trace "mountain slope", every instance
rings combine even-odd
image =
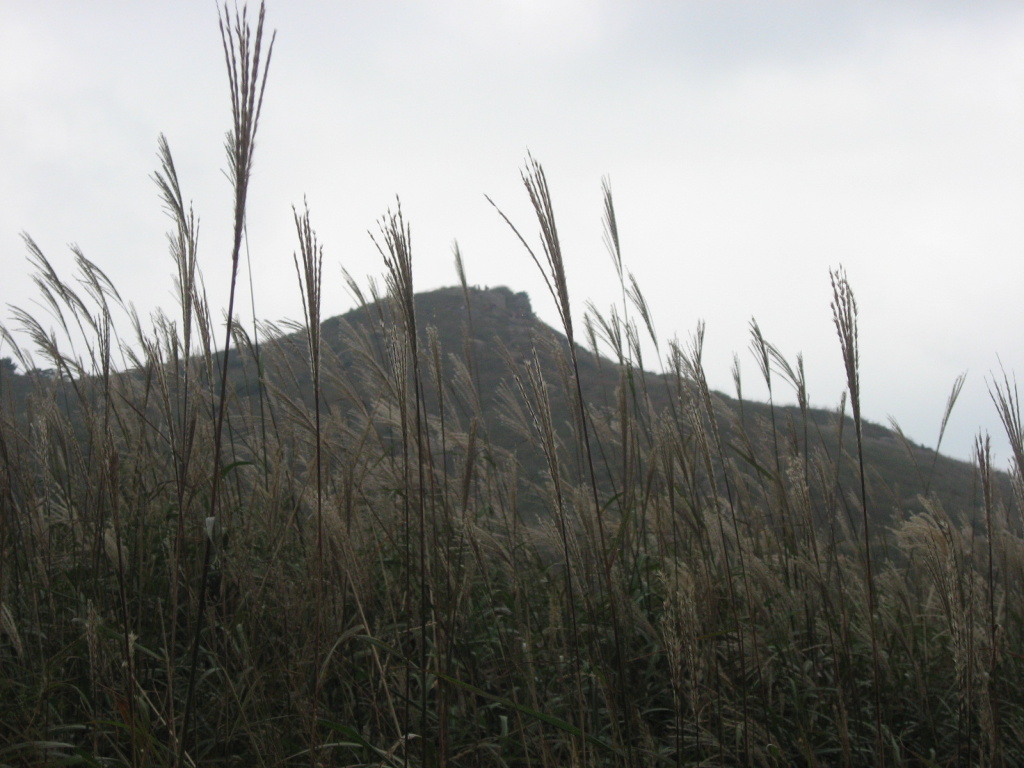
[[[586,481],[581,455],[574,455],[581,438],[574,425],[573,387],[565,337],[535,317],[528,296],[502,288],[444,288],[415,296],[423,414],[438,421],[443,413],[446,429],[466,433],[472,427],[490,448],[515,456],[527,483],[542,482],[548,465],[531,423],[536,420],[527,402],[538,394],[529,372],[538,371],[551,405],[551,419],[576,480]],[[591,422],[596,474],[602,491],[615,496],[630,468],[623,469],[623,439],[614,426],[633,419],[631,440],[650,446],[656,430],[674,422],[685,433],[700,394],[682,370],[662,375],[625,368],[584,348],[577,348],[579,375]],[[838,487],[855,488],[855,446],[852,420],[823,409],[771,406],[713,393],[717,423],[729,460],[737,462],[751,478],[763,480],[790,465],[809,467],[812,457],[836,464],[842,431],[844,459],[838,462]],[[403,344],[397,318],[384,298],[323,322],[324,364],[323,403],[337,413],[363,412],[364,417],[386,401],[395,407],[406,363],[396,357]],[[863,435],[870,490],[869,509],[887,523],[922,509],[919,496],[932,495],[950,514],[971,519],[979,503],[973,467],[902,439],[890,429],[865,421]],[[305,332],[292,330],[263,345],[261,352],[274,389],[291,400],[312,405]],[[255,394],[255,350],[244,348],[234,359],[232,377],[238,394],[250,397]],[[528,518],[545,514],[536,494],[527,494],[523,511]],[[647,471],[632,449],[625,450],[633,464],[632,476]],[[846,492],[839,503],[852,501]]]
[[[656,445],[672,430],[681,441],[680,468],[694,483],[701,472],[718,493],[729,496],[722,460],[735,463],[752,490],[764,496],[767,481],[783,487],[782,475],[802,471],[818,508],[828,496],[856,520],[856,446],[852,420],[829,410],[768,405],[712,392],[714,424],[684,363],[668,374],[654,374],[619,364],[581,347],[576,349],[581,388],[587,406],[590,455],[585,454],[582,426],[576,414],[574,380],[566,337],[535,316],[528,296],[502,287],[487,289],[454,287],[418,294],[415,299],[419,367],[413,371],[403,324],[387,298],[365,302],[360,308],[322,322],[322,410],[353,430],[401,428],[401,411],[413,415],[411,382],[418,373],[423,417],[440,454],[452,448],[444,434],[474,436],[475,448],[517,468],[517,512],[526,519],[548,518],[552,510],[543,486],[550,483],[551,456],[545,454],[542,430],[548,408],[561,469],[570,483],[587,485],[591,463],[603,503],[621,507],[628,494],[625,487],[652,473]],[[256,424],[295,422],[313,428],[313,391],[305,329],[294,326],[263,328],[266,341],[258,345],[239,328],[228,368],[236,443],[246,443],[253,458],[268,448],[257,446]],[[981,502],[974,467],[905,440],[888,428],[865,421],[863,435],[871,514],[886,524],[923,510],[921,496],[931,496],[948,514],[963,521],[973,520]],[[32,386],[59,387],[52,375],[18,375],[9,363],[3,370],[3,396],[15,414],[24,414]],[[626,335],[621,325],[599,322],[589,341]],[[203,379],[212,399],[221,358],[216,354]],[[723,451],[699,455],[702,444],[719,439]],[[1006,499],[1011,496],[1006,475],[997,476]],[[140,371],[125,375],[139,387],[145,377]],[[57,398],[74,412],[75,397]],[[79,380],[75,385],[79,398],[89,391]]]

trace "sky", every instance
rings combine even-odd
[[[812,405],[834,409],[845,388],[845,373],[832,317],[830,271],[843,266],[857,299],[864,418],[886,425],[892,416],[913,441],[934,447],[950,389],[961,372],[968,376],[942,445],[943,453],[970,460],[979,431],[992,435],[996,467],[1009,466],[1010,452],[989,393],[993,381],[1024,369],[1024,5],[1016,2],[925,2],[498,0],[270,2],[265,20],[275,39],[249,194],[248,245],[253,301],[243,302],[242,318],[302,319],[301,301],[292,256],[298,246],[292,209],[307,204],[324,253],[324,317],[353,307],[341,268],[365,285],[385,269],[371,235],[398,201],[410,229],[416,290],[456,284],[452,246],[457,240],[470,284],[530,292],[535,312],[554,325],[558,315],[529,256],[485,194],[536,244],[537,228],[520,175],[529,154],[543,165],[551,191],[573,303],[581,317],[588,301],[606,313],[622,296],[602,234],[602,179],[608,178],[614,198],[623,256],[650,306],[663,351],[674,336],[684,342],[705,322],[705,364],[711,386],[733,395],[732,360],[738,354],[745,396],[764,400],[768,394],[749,349],[751,318],[788,359],[803,354]],[[184,192],[200,220],[199,262],[213,306],[226,307],[230,267],[231,189],[225,176],[224,135],[230,126],[229,93],[214,2],[0,0],[0,321],[13,330],[12,305],[40,314],[21,233],[28,233],[65,277],[73,276],[72,243],[103,269],[145,321],[159,308],[176,313],[165,216],[153,181],[160,133],[170,144]],[[796,400],[776,379],[777,402]],[[651,346],[644,367],[661,369]]]

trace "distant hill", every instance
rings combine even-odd
[[[515,461],[520,468],[519,514],[529,521],[549,514],[538,487],[545,482],[547,462],[530,424],[533,417],[524,405],[523,391],[529,389],[531,368],[545,383],[552,416],[569,474],[582,479],[584,470],[571,426],[574,418],[567,338],[535,316],[528,296],[503,287],[486,289],[453,287],[417,294],[415,304],[424,419],[437,429],[443,415],[445,430],[464,435],[472,431],[480,451],[493,453],[492,461]],[[369,299],[354,311],[322,321],[322,410],[354,428],[371,422],[397,430],[398,411],[411,361],[402,358],[401,322],[388,299]],[[624,419],[633,419],[634,441],[652,440],[657,430],[673,423],[686,430],[684,414],[698,396],[692,384],[676,376],[627,369],[587,348],[577,347],[580,383],[594,428],[591,433],[599,485],[608,498],[617,498],[627,453],[614,432]],[[775,406],[713,393],[717,419],[729,459],[746,471],[751,483],[762,483],[787,465],[810,467],[812,457],[825,457],[833,466],[839,454],[840,419],[835,412],[811,408],[804,414],[795,406]],[[865,422],[863,432],[872,513],[885,524],[922,510],[920,496],[930,494],[955,518],[972,521],[981,502],[973,466],[905,441],[887,427]],[[259,345],[240,328],[228,368],[233,412],[239,418],[232,434],[237,442],[248,441],[258,418],[307,420],[314,400],[305,329],[293,326],[265,328]],[[57,387],[52,372],[17,373],[5,360],[0,395],[21,414],[33,382]],[[847,504],[856,483],[854,425],[848,415],[842,423],[843,455],[837,475],[841,503]],[[142,372],[128,372],[127,377],[144,379]],[[820,488],[828,487],[829,478],[818,478]],[[633,477],[646,469],[638,464]]]
[[[515,456],[529,479],[543,474],[544,460],[537,443],[513,424],[509,403],[518,396],[514,373],[525,379],[524,365],[537,365],[548,385],[554,422],[564,442],[570,440],[572,414],[565,390],[567,338],[535,316],[528,295],[502,287],[488,289],[452,287],[416,294],[415,306],[426,412],[437,418],[439,397],[443,401],[449,429],[468,430],[472,421],[491,447]],[[922,510],[919,495],[932,494],[952,516],[972,518],[980,502],[973,466],[908,442],[886,427],[865,421],[863,435],[873,512],[887,522]],[[388,337],[398,322],[385,298],[322,322],[325,366],[324,399],[330,408],[345,410],[358,399],[364,408],[374,399],[388,361]],[[780,456],[838,455],[839,416],[833,411],[810,408],[805,418],[797,406],[774,407],[775,438],[772,434],[773,410],[765,403],[742,401],[718,392],[713,393],[724,438],[737,462],[750,464],[750,451],[773,456],[777,442]],[[630,408],[643,419],[658,420],[696,395],[672,376],[632,370],[627,379],[620,365],[581,346],[577,350],[582,390],[592,414],[607,417],[622,407],[621,388],[632,386]],[[275,387],[311,404],[305,332],[295,329],[263,345],[261,355],[275,363],[265,366]],[[842,425],[845,461],[841,463],[842,487],[855,488],[855,445],[852,419],[848,415]],[[232,376],[240,394],[251,396],[254,368],[252,349],[234,359]],[[526,492],[523,511],[529,518],[545,512],[535,507],[536,497]],[[431,360],[439,361],[444,385],[439,396]],[[615,486],[615,479],[600,471],[607,491]],[[606,453],[603,461],[611,465],[622,459]]]

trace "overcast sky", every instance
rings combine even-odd
[[[611,178],[625,260],[651,305],[662,342],[707,323],[705,360],[712,385],[732,394],[731,357],[739,352],[746,395],[766,396],[748,347],[750,318],[787,356],[804,353],[813,405],[837,405],[846,382],[831,316],[829,269],[844,265],[859,303],[864,416],[883,425],[893,415],[913,440],[934,446],[946,398],[957,374],[969,373],[942,450],[967,459],[979,428],[992,433],[1000,467],[1010,458],[985,382],[1000,367],[1024,373],[1024,5],[1018,2],[611,2],[568,0],[311,2],[291,0],[269,4],[266,25],[277,31],[250,192],[249,239],[257,316],[275,320],[303,315],[291,257],[296,245],[291,207],[307,201],[325,252],[325,317],[352,307],[340,267],[361,280],[384,269],[369,233],[398,197],[411,230],[417,291],[456,283],[451,242],[459,241],[470,283],[529,291],[537,314],[552,323],[557,315],[527,254],[484,197],[487,193],[526,234],[537,232],[519,176],[528,151],[543,164],[551,188],[574,303],[581,313],[588,298],[605,311],[619,296],[614,269],[602,241],[601,178]],[[186,196],[200,217],[200,258],[211,300],[227,304],[231,193],[221,169],[230,106],[215,4],[208,2],[71,2],[2,0],[0,13],[0,312],[10,325],[10,304],[33,308],[23,230],[70,276],[72,242],[101,267],[145,318],[159,306],[174,314],[172,269],[165,238],[168,225],[153,182],[158,134],[167,135]]]

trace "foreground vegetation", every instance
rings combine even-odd
[[[835,428],[852,430],[851,452],[813,441],[801,361],[787,362],[753,325],[751,345],[769,389],[793,388],[803,418],[757,421],[723,405],[706,384],[699,329],[688,343],[661,345],[640,292],[621,262],[611,192],[605,188],[606,238],[622,283],[622,305],[604,317],[592,311],[586,335],[618,364],[616,400],[599,405],[587,397],[560,248],[544,172],[531,158],[522,176],[541,226],[538,247],[520,238],[548,282],[567,343],[537,338],[532,357],[507,356],[501,423],[484,414],[473,305],[460,258],[456,258],[466,304],[464,356],[444,360],[436,334],[416,316],[407,225],[399,212],[386,215],[377,239],[384,261],[386,291],[351,286],[381,330],[374,336],[349,328],[358,365],[341,364],[322,336],[321,250],[307,213],[296,213],[298,282],[305,310],[301,359],[233,319],[221,341],[200,279],[194,218],[184,203],[168,145],[160,140],[159,193],[175,224],[171,239],[181,315],[117,329],[111,320],[124,302],[99,268],[78,252],[76,280],[62,279],[31,240],[27,242],[44,302],[60,326],[53,333],[31,314],[15,309],[17,330],[28,335],[51,373],[44,375],[7,330],[2,333],[26,375],[0,369],[0,765],[653,765],[1012,765],[1024,763],[1024,537],[1024,444],[1016,386],[1004,376],[991,389],[1016,456],[1009,489],[997,480],[984,438],[977,443],[977,483],[954,510],[925,490],[918,511],[882,522],[863,455],[855,300],[843,272],[833,273],[834,317],[847,372],[851,421],[837,413]],[[252,155],[268,59],[261,11],[254,33],[243,18],[223,19],[234,119],[227,150],[235,197],[233,276],[237,276]],[[665,376],[651,376],[638,366],[642,333],[666,360]],[[496,435],[505,430],[539,449],[540,464],[526,466]],[[528,521],[521,513],[523,495],[539,500],[546,513]]]

